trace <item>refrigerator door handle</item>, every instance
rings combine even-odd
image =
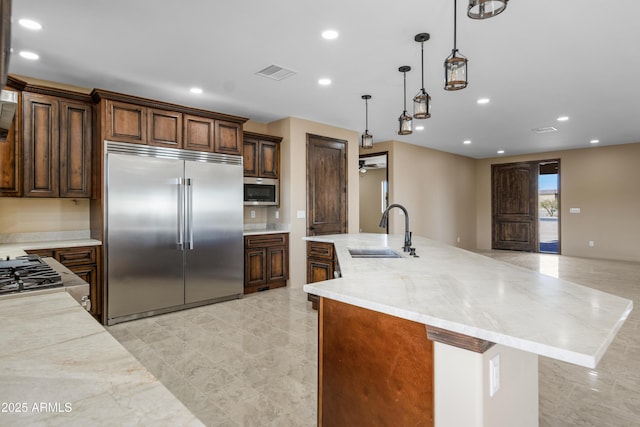
[[[177,217],[177,239],[176,246],[178,250],[184,250],[184,233],[185,227],[184,222],[185,214],[185,203],[184,178],[181,177],[177,179],[178,190]]]
[[[185,214],[186,228],[187,250],[194,250],[193,231],[193,200],[192,195],[193,191],[191,178],[185,178],[186,194],[186,210]]]

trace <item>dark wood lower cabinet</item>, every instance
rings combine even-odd
[[[427,427],[434,425],[433,342],[427,338],[425,325],[325,298],[320,298],[319,321],[318,402],[318,427],[374,426],[378,427],[417,426]]]
[[[340,273],[333,243],[311,241],[307,241],[307,283],[311,283],[323,281],[339,277]],[[318,310],[318,297],[309,293],[307,298],[312,304],[312,308]]]
[[[286,282],[288,278],[288,233],[277,233],[275,234],[253,235],[245,236],[245,281],[244,294],[286,286]]]
[[[55,259],[89,284],[90,288],[91,314],[99,320],[101,320],[102,312],[102,285],[99,274],[101,266],[100,259],[101,246],[83,246],[79,247],[53,248],[31,250],[25,251],[30,254],[36,254],[42,257],[50,257]]]

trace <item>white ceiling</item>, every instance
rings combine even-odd
[[[468,60],[469,87],[452,93],[443,90],[443,63],[453,46],[453,0],[279,0],[275,1],[241,0],[13,0],[11,73],[90,88],[96,87],[250,118],[261,123],[292,116],[363,132],[365,117],[363,94],[369,94],[369,129],[376,143],[392,139],[477,158],[493,157],[500,148],[508,155],[592,146],[589,140],[600,139],[599,146],[640,142],[640,23],[640,1],[634,0],[607,2],[568,0],[511,0],[504,14],[480,22],[466,17],[466,0],[458,0],[458,49]],[[414,121],[414,125],[424,124],[425,129],[408,136],[397,136],[397,119],[403,108],[403,81],[397,67],[410,64],[412,71],[407,74],[407,110],[412,111],[411,100],[420,87],[420,44],[414,41],[415,34],[428,31],[432,37],[425,45],[425,87],[432,97],[432,118]],[[292,69],[298,74],[279,82],[254,74],[272,63]],[[23,17],[41,22],[43,29],[35,33],[16,24]],[[327,28],[339,30],[340,38],[328,42],[319,35]],[[38,61],[29,61],[15,54],[24,49],[40,54]],[[556,133],[535,134],[533,128],[556,126]],[[330,77],[333,83],[325,88],[316,83],[320,77]],[[202,87],[204,94],[196,96],[188,91],[191,86]],[[479,97],[490,97],[489,105],[476,105]],[[571,118],[564,123],[555,121],[562,114]]]

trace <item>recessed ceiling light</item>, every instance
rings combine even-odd
[[[190,92],[194,94],[202,94],[203,92],[204,91],[200,88],[196,87],[192,87],[191,89],[190,87]]]
[[[471,144],[471,140],[465,140],[464,139],[463,144],[467,145]]]
[[[488,98],[479,98],[477,101],[478,104],[488,104],[490,101],[490,99]]]
[[[593,139],[589,142],[592,144],[596,144],[600,142],[598,139]]]
[[[32,30],[38,30],[42,29],[42,25],[39,23],[35,21],[28,19],[21,19],[17,22],[23,27]]]
[[[503,150],[499,150],[498,149],[497,154],[503,154],[506,152]]]
[[[318,80],[318,84],[322,85],[323,86],[327,86],[331,84],[331,79],[327,78],[322,78]]]
[[[39,55],[33,52],[27,51],[20,51],[19,54],[22,57],[26,59],[32,60],[36,60],[39,59]]]
[[[557,118],[557,121],[568,121],[569,119],[569,117],[567,116],[561,116]]]
[[[321,34],[324,39],[331,40],[338,38],[339,34],[336,30],[329,29],[324,31]]]
[[[415,127],[415,130],[424,130],[424,126],[420,125],[419,125]]]

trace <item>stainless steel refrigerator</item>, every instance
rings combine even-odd
[[[242,157],[112,142],[106,142],[105,157],[105,226],[107,323],[109,324],[219,301],[241,297],[243,292],[243,178]]]

